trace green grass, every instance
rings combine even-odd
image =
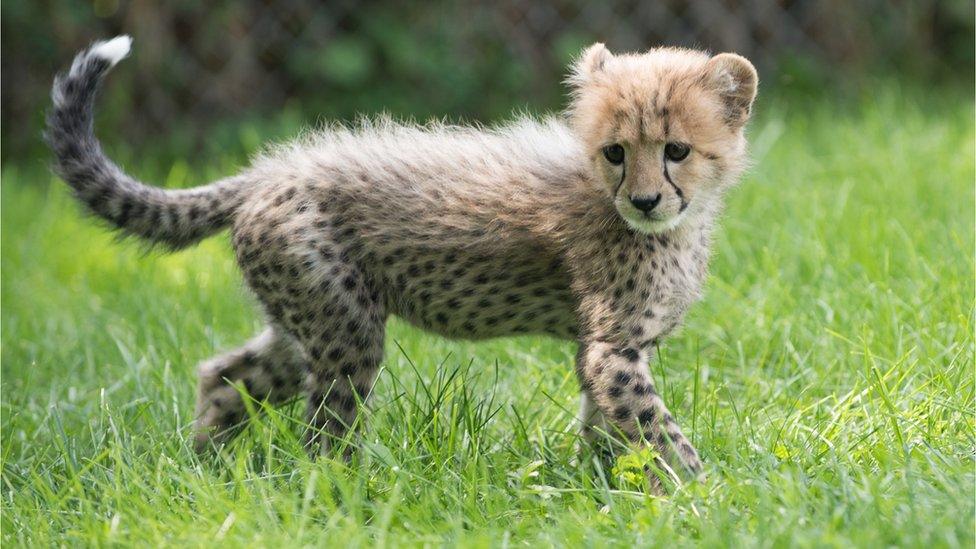
[[[223,236],[176,255],[145,254],[135,243],[118,243],[79,211],[38,161],[2,168],[2,541],[7,545],[209,544],[221,539],[234,545],[536,545],[927,546],[974,546],[974,141],[972,98],[963,95],[917,101],[914,94],[891,91],[855,104],[766,102],[751,131],[756,166],[730,199],[705,297],[651,367],[666,399],[707,462],[710,478],[663,499],[642,494],[611,469],[575,461],[573,344],[523,337],[480,344],[446,341],[392,321],[385,365],[367,413],[368,423],[353,463],[307,459],[300,447],[300,405],[265,415],[222,458],[200,461],[189,444],[196,362],[245,341],[259,326]],[[127,165],[147,181],[188,185],[186,167],[151,172],[131,153]],[[216,159],[212,171],[192,172],[193,184],[225,172],[233,159]]]

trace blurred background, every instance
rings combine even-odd
[[[5,1],[2,6],[2,161],[47,162],[39,136],[53,73],[66,67],[74,53],[92,41],[127,32],[135,37],[135,54],[113,75],[98,109],[103,138],[109,143],[153,148],[154,157],[198,160],[253,151],[264,139],[285,137],[321,119],[348,119],[382,110],[409,117],[491,121],[508,116],[514,109],[557,110],[563,106],[565,65],[587,44],[602,40],[614,51],[640,50],[657,45],[677,45],[738,52],[752,59],[761,72],[763,100],[783,95],[866,94],[878,77],[921,88],[973,86],[973,3],[969,0],[932,1],[831,0],[811,1],[768,0],[556,1],[367,2],[298,0],[221,2],[124,0]]]

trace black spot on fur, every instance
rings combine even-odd
[[[632,375],[630,373],[621,371],[617,371],[614,375],[614,380],[617,384],[621,385],[625,385],[629,384],[632,379]]]
[[[336,403],[338,408],[347,413],[352,411],[355,407],[356,403],[355,399],[350,395],[344,395],[338,398]]]
[[[628,360],[634,362],[639,359],[639,355],[638,351],[630,347],[627,347],[619,351],[619,354]]]
[[[638,418],[642,425],[649,425],[653,422],[655,415],[654,410],[650,408],[646,408],[639,413]]]

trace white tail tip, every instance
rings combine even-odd
[[[107,41],[97,43],[93,45],[90,51],[91,55],[104,59],[109,62],[113,66],[128,55],[131,49],[132,39],[129,35],[122,35]]]

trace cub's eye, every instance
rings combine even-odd
[[[619,165],[623,162],[625,154],[624,148],[618,144],[613,144],[603,148],[603,154],[607,161],[614,165]]]
[[[666,158],[674,162],[679,162],[685,159],[689,154],[691,149],[689,145],[683,143],[671,142],[666,144],[664,151]]]

